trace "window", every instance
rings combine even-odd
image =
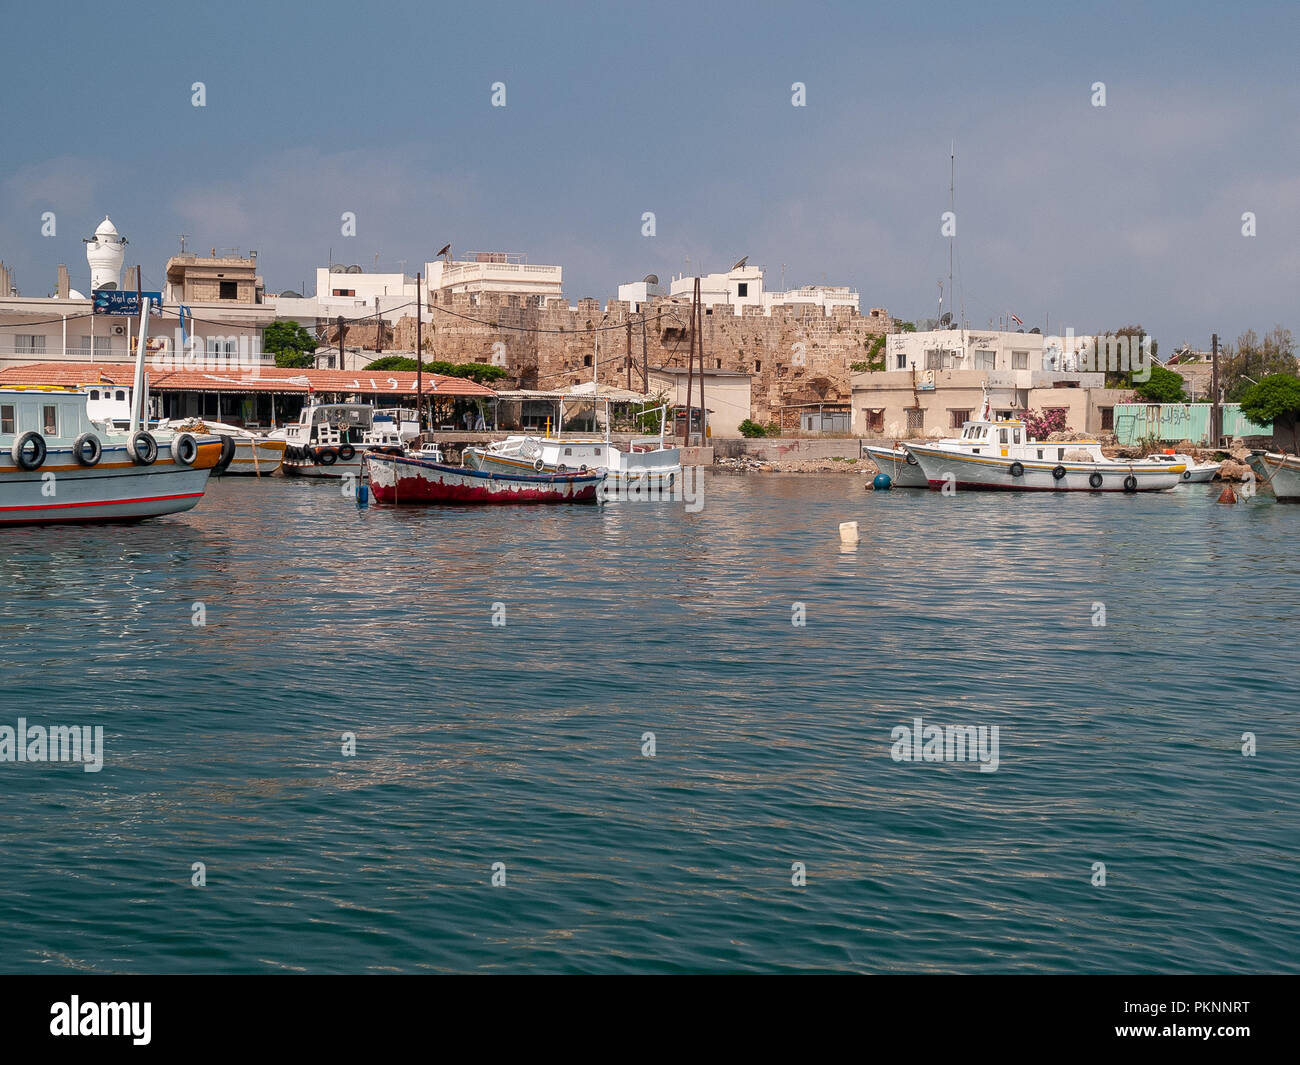
[[[99,400],[99,389],[91,389],[89,393],[89,398],[92,400]]]
[[[238,298],[238,285],[236,281],[228,281],[224,280],[219,282],[219,299],[226,300],[233,300]]]
[[[115,396],[116,400],[121,401],[126,401],[126,394],[124,390],[120,389],[116,391]]]
[[[925,351],[925,369],[930,370],[940,369],[942,365],[941,351],[935,349]]]
[[[996,419],[1004,421],[1011,420],[1013,412],[1010,410],[1000,410],[996,412]]]
[[[1013,431],[1013,443],[1017,445],[1022,445],[1022,430],[1018,428]]]
[[[755,360],[754,365],[754,371],[757,375],[757,373],[761,373],[762,365],[761,360]]]
[[[15,406],[6,404],[0,407],[0,434],[13,434],[16,432],[15,423]]]
[[[1005,428],[1001,428],[999,438],[1000,444],[1005,445],[1009,443],[1008,430]]]
[[[48,437],[58,437],[58,432],[57,406],[53,405],[44,405],[42,422],[44,435]]]
[[[906,411],[906,425],[908,430],[919,430],[923,429],[924,419],[924,411],[916,408],[908,408]]]
[[[1028,369],[1028,351],[1012,351],[1012,369]]]
[[[994,351],[990,350],[976,350],[975,355],[975,370],[996,370],[996,355]]]
[[[584,367],[590,367],[592,364],[592,356],[589,354],[584,356],[584,360],[583,363]]]
[[[970,420],[971,409],[951,409],[950,414],[951,418],[950,427],[955,429],[962,428],[965,422]]]
[[[572,456],[572,448],[567,446],[564,450],[564,456]]]
[[[15,335],[15,354],[43,354],[46,350],[46,337],[42,335]]]
[[[864,412],[868,431],[872,433],[883,433],[884,429],[884,409],[866,409]]]
[[[348,296],[350,297],[355,296],[355,290],[351,289],[335,289],[331,291],[333,296]]]
[[[903,370],[907,368],[907,357],[905,352],[899,352],[896,357],[896,369]]]
[[[715,369],[722,370],[722,360],[718,358],[715,362]]]
[[[1104,431],[1113,431],[1114,427],[1114,407],[1106,407],[1100,409],[1101,417],[1101,429]]]
[[[748,284],[745,282],[740,282],[737,286],[737,296],[743,298],[748,296]]]

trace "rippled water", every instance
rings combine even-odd
[[[1,531],[5,592],[0,617],[0,724],[103,724],[105,767],[0,763],[0,969],[7,971],[600,971],[798,970],[915,971],[1297,971],[1300,776],[1296,671],[1299,506],[1215,506],[1208,487],[1137,497],[870,494],[859,477],[710,476],[700,513],[676,505],[359,511],[329,484],[218,482],[196,512],[128,529]],[[892,761],[890,730],[920,715],[927,723],[1000,726],[1000,768]],[[842,551],[835,526],[860,521],[861,547]],[[192,863],[205,862],[207,886],[191,887]],[[356,757],[341,754],[342,733],[356,733]],[[1242,733],[1257,736],[1258,755],[1242,756]],[[806,863],[806,887],[792,885],[792,863]],[[505,863],[506,886],[490,885],[495,862]],[[1106,863],[1106,886],[1092,885],[1094,862]],[[642,756],[643,733],[655,734],[656,756]]]

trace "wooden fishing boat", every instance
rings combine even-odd
[[[362,463],[375,502],[382,504],[523,504],[596,503],[606,475],[604,470],[581,473],[529,474],[487,471],[455,466],[417,455],[386,454],[372,451],[363,454]]]
[[[1300,457],[1256,450],[1250,454],[1249,463],[1257,478],[1259,484],[1272,493],[1279,502],[1300,503]]]

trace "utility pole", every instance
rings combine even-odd
[[[1222,437],[1222,412],[1220,402],[1220,387],[1218,353],[1218,337],[1216,332],[1212,337],[1212,394],[1211,427],[1212,446],[1217,448],[1220,444]]]
[[[642,366],[643,392],[648,393],[648,367],[647,344],[647,330],[644,310],[641,312],[642,338]]]
[[[341,315],[337,316],[338,338],[339,362],[339,370],[344,369],[344,330],[345,318]]]
[[[700,379],[699,384],[701,413],[700,428],[700,447],[706,446],[708,429],[707,422],[707,408],[705,402],[705,387],[703,341],[703,310],[702,303],[697,303],[697,318],[699,325],[699,340],[698,344]],[[696,289],[697,301],[699,296],[700,279],[696,277]]]
[[[375,299],[376,325],[376,351],[377,355],[382,354],[383,320],[380,311],[380,297],[376,294]]]
[[[700,278],[696,276],[694,286],[691,325],[691,336],[688,357],[688,387],[685,406],[686,414],[684,435],[685,439],[685,445],[689,447],[691,442],[694,359],[696,338],[698,333],[697,323],[700,293]]]
[[[626,321],[626,365],[627,387],[628,391],[632,391],[632,330],[631,315],[629,311]]]
[[[416,346],[417,376],[417,422],[419,433],[424,434],[424,413],[422,395],[422,305],[421,286],[422,280],[421,273],[417,272],[416,284],[417,292],[417,341]]]

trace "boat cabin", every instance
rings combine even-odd
[[[83,433],[97,430],[87,414],[87,395],[83,390],[48,386],[11,386],[0,390],[0,450],[9,451],[16,439],[28,432],[40,433],[48,445],[71,443]]]
[[[375,409],[368,404],[313,404],[303,409],[299,422],[286,426],[286,441],[301,446],[320,444],[361,444],[363,435],[371,428]]]
[[[995,421],[969,421],[964,423],[960,437],[943,443],[954,445],[953,450],[973,454],[984,454],[998,457],[1059,462],[1066,461],[1068,452],[1087,451],[1100,461],[1100,445],[1095,441],[1038,441],[1030,438],[1028,429],[1024,422],[1012,419]]]

